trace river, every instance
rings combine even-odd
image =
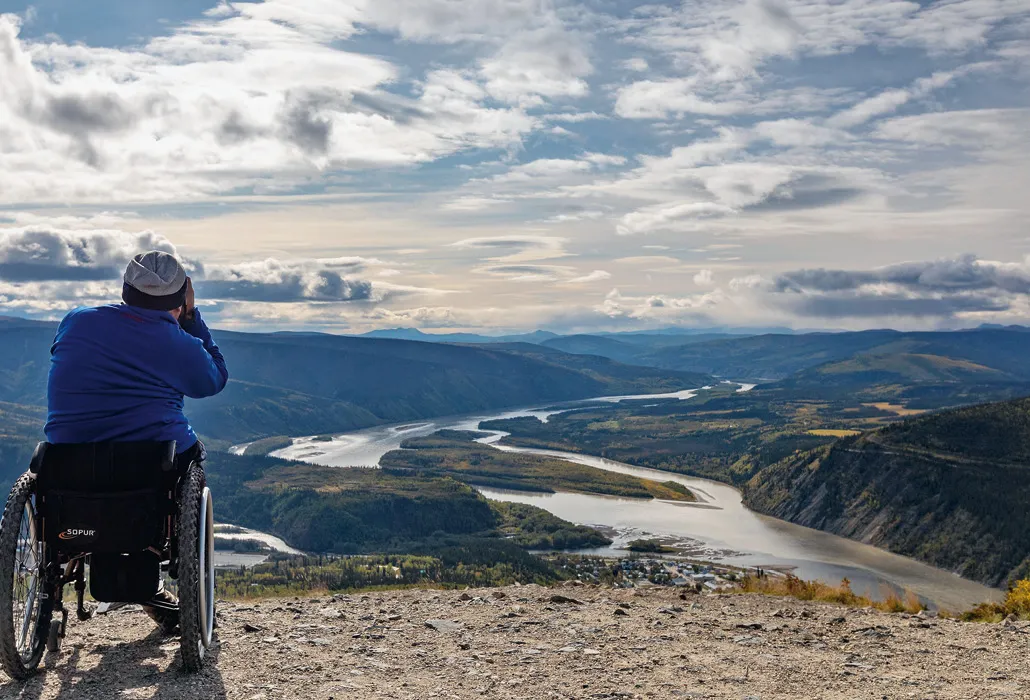
[[[625,555],[618,545],[644,535],[673,540],[693,557],[739,566],[789,569],[802,578],[836,583],[846,576],[856,592],[879,598],[887,588],[911,590],[929,602],[946,609],[961,610],[988,599],[999,599],[1001,592],[934,567],[857,542],[755,513],[743,506],[740,491],[722,483],[634,466],[598,457],[567,452],[496,445],[506,434],[499,431],[482,431],[490,433],[480,441],[506,451],[552,456],[602,469],[662,481],[674,481],[689,487],[700,499],[695,503],[632,499],[569,493],[544,494],[479,488],[490,499],[536,505],[572,522],[603,527],[617,533],[612,547],[586,551],[600,554]],[[398,448],[404,439],[427,435],[441,429],[478,430],[481,421],[534,415],[542,420],[581,404],[627,400],[688,399],[696,395],[695,390],[670,394],[603,397],[552,407],[534,407],[365,429],[326,438],[302,437],[272,456],[337,467],[375,467],[386,452]],[[742,385],[744,392],[753,385]]]

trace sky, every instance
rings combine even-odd
[[[354,333],[396,327],[497,333],[542,328],[561,332],[726,326],[953,328],[1030,321],[1030,0],[685,0],[679,3],[614,0],[270,0],[259,2],[121,0],[0,2],[0,314],[52,319],[77,306],[118,301],[121,271],[133,253],[154,249],[176,253],[188,267],[209,321],[226,328]]]

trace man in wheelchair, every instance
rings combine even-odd
[[[40,663],[43,642],[51,647],[64,632],[63,621],[49,621],[56,611],[67,617],[61,601],[63,585],[75,584],[80,619],[89,616],[83,605],[85,564],[90,562],[90,590],[97,600],[138,602],[165,633],[171,633],[180,622],[179,600],[162,586],[161,561],[179,581],[180,596],[186,585],[193,614],[199,612],[201,632],[194,615],[182,620],[183,658],[187,668],[198,669],[213,627],[213,569],[210,561],[211,535],[210,497],[203,474],[204,449],[183,413],[184,397],[211,397],[224,389],[228,376],[224,359],[196,306],[192,282],[177,259],[168,253],[150,252],[133,257],[124,273],[122,304],[72,310],[60,324],[51,351],[45,443],[41,443],[30,469],[12,488],[0,528],[0,567],[0,661],[10,676],[25,677]],[[41,641],[35,627],[51,626]],[[188,586],[181,577],[187,567],[192,579]]]

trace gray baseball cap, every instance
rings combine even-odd
[[[187,274],[182,265],[173,255],[157,250],[137,255],[128,263],[123,280],[123,301],[129,305],[158,310],[170,310],[180,307],[185,303]]]

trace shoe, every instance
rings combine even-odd
[[[174,634],[179,625],[179,618],[178,599],[174,594],[162,589],[151,599],[151,603],[142,605],[144,612],[156,623],[163,634],[168,635]]]
[[[129,603],[123,602],[101,602],[95,612],[99,615],[103,615],[112,612],[130,605]]]

